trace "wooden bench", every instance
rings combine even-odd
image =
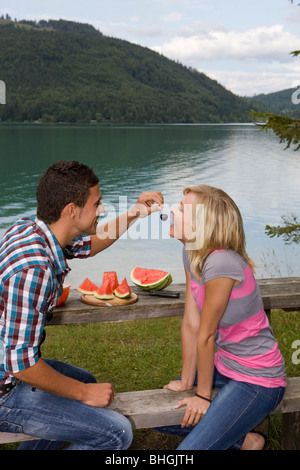
[[[149,428],[180,424],[185,412],[185,407],[175,409],[176,404],[182,399],[194,395],[196,389],[183,392],[175,392],[163,389],[149,390],[118,393],[110,408],[127,417],[131,422],[133,429]],[[288,414],[300,411],[300,377],[296,377],[287,379],[287,386],[284,398],[272,414]],[[30,440],[35,439],[24,434],[0,433],[0,444]],[[290,448],[295,448],[297,441],[294,436],[289,436],[289,429],[284,429],[283,440],[283,446],[285,449]],[[213,395],[217,393],[215,389]]]

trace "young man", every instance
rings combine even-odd
[[[129,420],[108,408],[116,393],[110,383],[98,383],[89,372],[67,364],[41,358],[40,346],[44,338],[44,320],[50,315],[62,291],[62,284],[69,270],[66,259],[93,256],[109,246],[137,219],[160,209],[163,203],[161,192],[145,192],[140,195],[135,205],[125,214],[104,226],[106,237],[96,235],[98,218],[102,208],[99,179],[89,167],[73,161],[61,161],[51,166],[41,177],[37,191],[37,215],[36,219],[24,218],[16,222],[5,235],[0,246],[0,431],[25,433],[41,439],[36,441],[29,441],[20,445],[20,449],[59,449],[65,441],[73,443],[67,449],[91,450],[96,449],[128,449],[132,440],[132,431]]]

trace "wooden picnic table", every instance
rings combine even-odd
[[[171,291],[180,292],[180,298],[170,298],[153,296],[137,287],[132,287],[132,291],[138,295],[138,301],[130,305],[115,307],[109,305],[101,307],[84,304],[80,299],[81,295],[76,289],[71,289],[69,297],[63,306],[55,308],[53,313],[53,317],[48,325],[54,325],[84,323],[100,322],[107,321],[111,322],[151,318],[156,318],[174,316],[182,316],[184,311],[185,293],[185,284],[171,284],[166,290]],[[271,309],[296,310],[300,310],[300,277],[257,279],[261,291],[265,309],[268,316]]]

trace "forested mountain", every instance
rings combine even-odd
[[[263,107],[268,112],[290,117],[293,118],[300,118],[300,87],[296,88],[292,88],[280,91],[267,94],[260,94],[248,99],[259,107]]]
[[[10,21],[2,19],[0,23],[0,79],[6,83],[6,105],[0,105],[0,120],[22,122],[27,121],[60,122],[141,123],[247,122],[251,119],[249,111],[253,106],[248,101],[231,93],[215,81],[193,69],[185,67],[149,49],[121,40],[105,36],[89,25],[60,20],[41,21],[37,23],[28,21]]]

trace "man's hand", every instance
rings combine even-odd
[[[93,256],[102,251],[110,246],[123,235],[134,222],[140,217],[146,217],[153,212],[161,211],[164,201],[164,199],[161,192],[142,192],[137,201],[127,212],[116,218],[97,228],[97,235],[91,235],[91,251],[90,256]]]
[[[162,208],[164,203],[164,199],[160,191],[156,191],[150,192],[146,191],[146,192],[141,193],[136,203],[129,209],[128,214],[129,217],[146,217],[154,212],[160,211]]]
[[[116,393],[113,387],[110,383],[85,383],[86,393],[86,398],[82,399],[81,401],[86,404],[90,406],[99,407],[106,407],[110,405],[113,401]]]

